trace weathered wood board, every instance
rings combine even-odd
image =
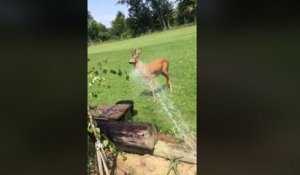
[[[132,115],[131,116],[131,112],[132,106],[128,104],[117,104],[115,105],[103,105],[95,107],[90,110],[90,113],[94,119],[105,120],[119,121],[120,120],[130,119]]]
[[[153,151],[155,143],[156,143],[157,139],[156,134],[157,136],[157,131],[155,127],[151,124],[143,123],[137,123],[125,121],[112,122],[106,121],[97,121],[97,125],[100,129],[103,134],[107,136],[110,140],[114,142],[119,149],[126,151],[143,154],[144,153],[148,153]]]
[[[118,104],[125,104],[129,105],[129,106],[131,113],[133,113],[134,107],[134,101],[130,100],[122,100],[115,103]]]
[[[179,159],[180,161],[188,163],[196,164],[196,150],[192,150],[189,148],[183,145],[171,143],[164,142],[159,140],[156,144],[154,148],[153,155],[166,158],[174,158],[183,157]]]

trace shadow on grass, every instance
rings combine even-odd
[[[126,117],[125,115],[125,119],[130,120],[128,121],[133,121],[133,119],[138,113],[138,111],[134,109],[130,111],[130,115]]]
[[[158,93],[164,90],[168,89],[167,85],[162,85],[162,86],[155,89],[154,92],[157,93]],[[153,96],[152,93],[153,92],[149,90],[145,90],[139,95],[142,96]]]
[[[125,104],[132,105],[132,108],[130,108],[130,114],[131,112],[130,119],[131,120],[133,120],[131,119],[139,113],[137,112],[139,111],[135,110],[133,106],[134,106],[134,101],[130,100],[121,100],[115,103],[118,104]]]
[[[136,116],[138,113],[138,111],[134,109],[132,113],[132,117]]]

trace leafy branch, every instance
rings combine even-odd
[[[91,158],[96,155],[98,166],[99,173],[103,175],[103,171],[108,175],[109,173],[106,162],[108,161],[106,154],[104,149],[108,149],[113,156],[115,156],[120,153],[124,161],[126,158],[124,152],[118,151],[116,147],[105,135],[101,133],[100,128],[96,127],[96,123],[94,122],[92,117],[89,111],[89,105],[88,108],[88,125],[87,130],[90,135],[88,142],[89,147],[88,148],[88,170],[93,168],[93,162],[95,162],[94,158]],[[110,88],[106,79],[104,75],[108,73],[108,70],[104,68],[104,64],[106,64],[109,62],[106,60],[101,60],[94,66],[89,69],[88,74],[88,89],[89,91],[88,96],[88,100],[89,104],[94,100],[97,98],[100,92],[100,88]],[[126,80],[129,80],[129,77],[126,71],[122,71],[119,69],[118,71],[110,70],[110,73],[115,74],[119,76],[126,75]],[[91,140],[91,136],[95,142],[94,146],[90,144]],[[90,150],[94,147],[95,151]],[[90,61],[90,59],[87,60]]]
[[[168,175],[169,175],[172,170],[173,170],[173,171],[175,175],[179,175],[179,172],[177,166],[178,168],[179,160],[183,157],[176,157],[172,158],[169,158],[170,162],[170,165],[167,173],[165,174]]]

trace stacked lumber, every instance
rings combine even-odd
[[[113,105],[104,105],[93,107],[90,111],[90,113],[100,129],[102,134],[106,136],[116,145],[117,149],[122,150],[128,152],[139,154],[152,154],[156,156],[167,158],[175,158],[181,157],[180,160],[181,161],[188,163],[196,164],[196,150],[192,150],[183,144],[175,144],[176,139],[166,135],[159,135],[155,126],[152,124],[147,123],[131,122],[134,105],[132,101],[128,100],[124,100],[120,101]]]

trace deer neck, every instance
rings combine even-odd
[[[143,77],[147,78],[151,77],[151,74],[144,63],[140,61],[138,61],[137,63],[136,61],[135,67]]]
[[[143,68],[143,63],[142,62],[138,60],[134,65],[135,68],[139,70]]]

